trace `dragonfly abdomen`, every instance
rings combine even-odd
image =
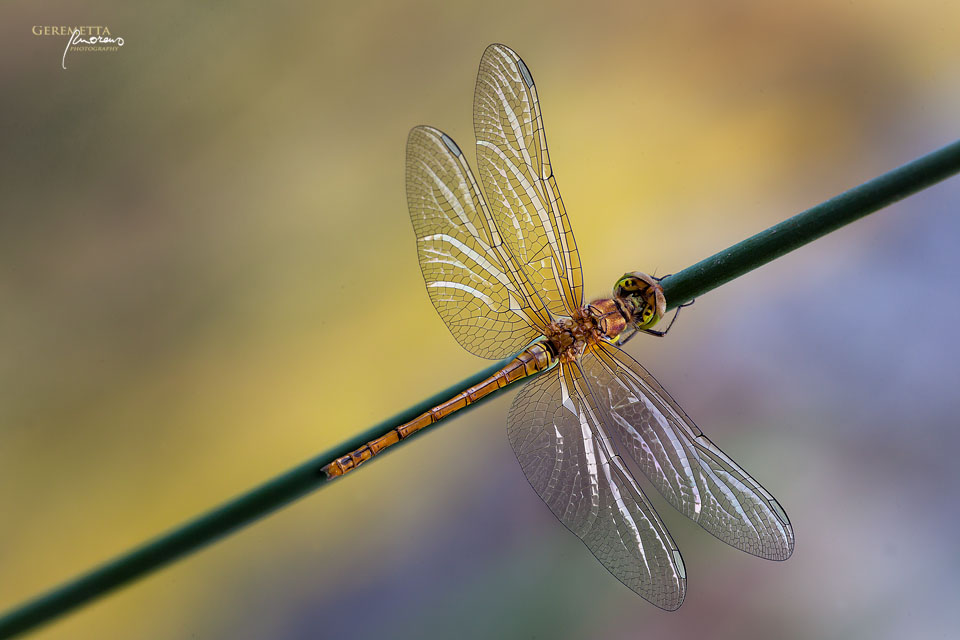
[[[464,408],[495,391],[523,378],[547,369],[555,363],[555,354],[545,342],[538,342],[529,346],[504,367],[483,381],[457,394],[449,400],[434,407],[383,436],[367,443],[348,454],[323,467],[322,471],[329,479],[343,475],[393,445],[426,427]]]

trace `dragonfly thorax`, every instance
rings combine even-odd
[[[580,358],[589,345],[603,340],[611,343],[624,342],[637,332],[650,328],[664,315],[666,305],[662,287],[656,279],[640,272],[631,272],[623,276],[614,287],[614,297],[596,300],[575,310],[570,317],[558,317],[548,325],[544,333],[557,357],[563,362],[571,362]]]
[[[620,334],[630,325],[631,315],[620,301],[612,299],[600,299],[575,310],[571,317],[559,317],[548,325],[544,333],[561,362],[571,362],[580,358],[588,346],[601,340],[615,342]]]
[[[590,343],[600,338],[600,329],[596,318],[590,312],[589,307],[585,306],[574,311],[571,317],[558,317],[546,326],[544,334],[559,360],[564,363],[576,361],[580,358]]]

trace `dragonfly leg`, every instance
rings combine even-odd
[[[696,300],[692,300],[677,307],[673,316],[666,329],[661,331],[652,329],[642,329],[641,332],[657,337],[665,337],[674,324],[681,308],[691,306]],[[657,278],[658,281],[663,278]]]

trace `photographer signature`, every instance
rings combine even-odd
[[[107,35],[93,35],[88,38],[84,38],[81,34],[79,29],[72,31],[65,48],[62,59],[62,67],[65,71],[66,67],[65,61],[67,54],[73,46],[80,45],[102,45],[100,44],[115,45],[121,48],[124,44],[123,37],[114,37]]]

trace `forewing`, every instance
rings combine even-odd
[[[652,376],[630,356],[615,346],[603,343],[589,351],[580,361],[613,436],[624,452],[631,457],[664,497],[676,508],[719,539],[750,554],[774,560],[783,560],[791,556],[794,546],[794,532],[785,511],[770,493],[707,438]]]
[[[493,216],[506,244],[536,294],[551,314],[568,316],[582,304],[582,280],[580,262],[573,234],[556,185],[549,157],[536,87],[529,69],[516,53],[504,45],[494,44],[487,48],[481,60],[475,92],[474,114],[479,176]]]
[[[515,399],[508,417],[508,438],[529,482],[559,520],[585,543],[590,550],[613,575],[643,598],[664,609],[673,610],[679,607],[684,598],[686,582],[684,565],[678,549],[651,505],[611,447],[604,433],[595,408],[591,406],[585,381],[575,364],[558,366],[526,384]]]
[[[512,263],[486,208],[474,178],[462,153],[453,140],[438,130],[423,126],[412,129],[408,137],[406,152],[406,183],[408,206],[416,236],[419,261],[431,300],[454,337],[470,352],[482,357],[496,359],[505,357],[523,348],[540,333],[538,327],[543,324],[519,282],[519,269]]]

